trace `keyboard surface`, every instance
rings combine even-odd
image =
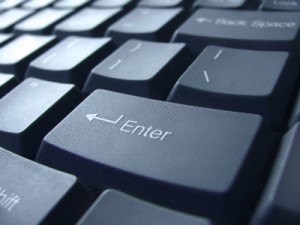
[[[44,224],[79,225],[248,225],[300,225],[300,69],[300,0],[0,0],[0,225],[40,225]]]

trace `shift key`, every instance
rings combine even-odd
[[[300,50],[299,45],[299,34],[300,12],[272,12],[250,11],[235,11],[223,10],[201,9],[193,14],[187,21],[178,28],[173,37],[173,41],[178,42],[185,42],[192,51],[199,54],[203,48],[209,45],[218,45],[230,47],[251,49],[258,50],[268,50],[287,51],[291,52],[297,48]]]
[[[36,159],[41,163],[74,174],[79,177],[95,191],[99,192],[108,188],[113,188],[164,206],[218,220],[234,224],[235,215],[240,215],[236,218],[243,224],[240,220],[249,209],[251,202],[255,200],[257,187],[265,169],[266,157],[271,151],[270,143],[272,136],[270,129],[263,123],[261,117],[256,115],[201,108],[148,99],[102,90],[96,90],[44,138]]]

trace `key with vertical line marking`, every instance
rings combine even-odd
[[[278,52],[245,50],[221,47],[217,46],[211,46],[206,48],[180,78],[174,87],[168,98],[169,101],[198,106],[234,111],[253,113],[259,114],[275,128],[280,127],[285,118],[295,84],[297,80],[297,68],[295,63],[287,52]]]

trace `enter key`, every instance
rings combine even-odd
[[[37,161],[52,167],[77,175],[97,193],[110,187],[158,204],[221,221],[229,221],[230,224],[234,224],[233,218],[239,215],[238,222],[244,219],[245,214],[249,209],[252,202],[256,200],[256,188],[263,176],[266,165],[267,158],[272,150],[271,145],[273,135],[260,116],[255,115],[194,107],[148,99],[117,93],[101,90],[97,90],[86,99],[54,129],[45,137],[38,154]],[[177,204],[182,201],[186,204]]]

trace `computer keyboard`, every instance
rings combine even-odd
[[[300,224],[300,93],[299,89],[300,1],[295,0],[51,0],[0,0],[0,225],[74,224],[83,225],[294,225]]]

